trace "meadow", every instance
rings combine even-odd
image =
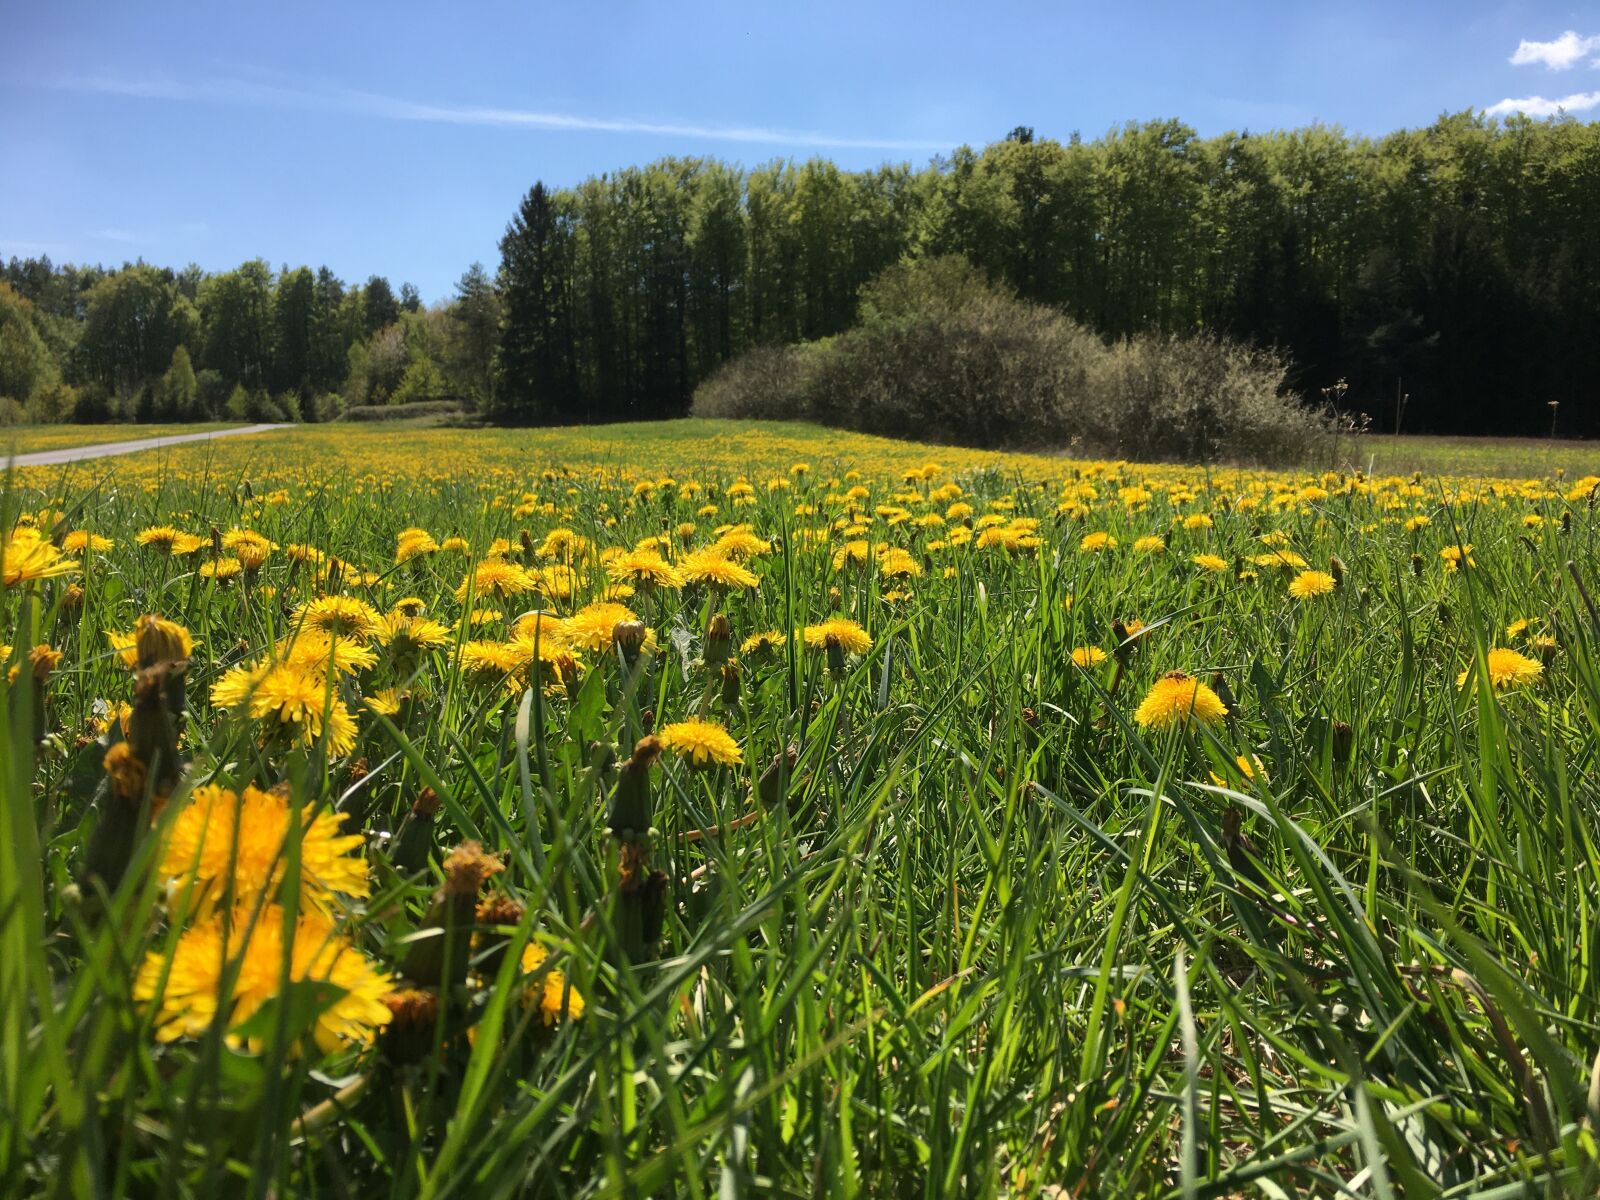
[[[1594,958],[1600,893],[1598,476],[1559,466],[1525,477],[1156,466],[971,452],[800,427],[691,422],[581,430],[292,430],[10,475],[4,496],[3,838],[0,844],[0,1179],[22,1193],[75,1195],[698,1196],[1454,1196],[1593,1195],[1600,1186],[1600,990]]]

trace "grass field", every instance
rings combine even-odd
[[[1600,661],[1594,474],[1495,479],[1378,464],[1378,475],[1157,467],[971,453],[798,427],[681,423],[558,431],[299,430],[15,474],[4,517],[6,658],[0,913],[0,1178],[35,1193],[461,1196],[1030,1195],[1595,1195],[1597,1162]]]

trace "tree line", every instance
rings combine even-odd
[[[427,309],[378,278],[347,287],[325,270],[270,270],[260,261],[215,277],[135,265],[109,272],[12,259],[0,298],[0,394],[26,399],[16,362],[32,363],[34,390],[74,391],[75,411],[167,415],[262,403],[315,416],[349,406],[450,398],[504,420],[562,422],[680,415],[708,374],[751,348],[830,338],[855,325],[861,287],[897,262],[959,254],[1026,300],[1055,308],[1108,338],[1212,332],[1285,353],[1294,365],[1289,384],[1307,397],[1344,384],[1344,402],[1387,430],[1492,433],[1600,432],[1600,123],[1461,114],[1373,139],[1325,126],[1204,138],[1178,120],[1132,123],[1095,140],[1038,138],[1026,127],[983,149],[963,147],[926,165],[847,171],[822,158],[745,168],[711,159],[672,158],[587,179],[573,188],[531,187],[505,231],[497,274],[473,267],[450,300]],[[190,389],[177,350],[184,350],[197,383]]]

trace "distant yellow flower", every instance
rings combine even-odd
[[[1208,572],[1225,572],[1228,568],[1227,560],[1214,554],[1202,553],[1193,556],[1191,561],[1197,566]]]
[[[1192,720],[1203,726],[1212,726],[1226,716],[1228,710],[1220,698],[1210,687],[1181,671],[1174,671],[1152,685],[1135,712],[1134,719],[1140,726],[1160,730],[1186,725]]]
[[[1162,537],[1153,535],[1139,537],[1135,542],[1133,548],[1136,553],[1145,554],[1163,552],[1167,547],[1167,543]]]
[[[322,739],[326,726],[329,750],[335,755],[342,755],[354,747],[357,728],[336,688],[330,700],[326,676],[292,663],[278,663],[268,667],[249,687],[248,711],[256,720],[269,720],[291,732],[304,745],[313,745]],[[213,700],[217,703],[218,689],[213,688]]]
[[[489,599],[504,600],[521,595],[534,589],[535,581],[521,566],[497,558],[487,558],[477,564],[457,588],[455,594],[457,600],[464,603],[470,590],[479,601]]]
[[[207,912],[226,897],[234,903],[247,905],[264,894],[274,895],[283,878],[295,816],[286,795],[247,786],[241,794],[214,784],[197,788],[171,825],[159,868],[175,898],[188,894],[189,902]],[[362,898],[371,894],[366,862],[359,852],[365,841],[361,833],[341,833],[346,816],[307,804],[299,812],[300,901],[304,907],[327,912],[336,894]]]
[[[782,648],[786,639],[782,631],[774,630],[756,632],[745,638],[740,647],[740,654],[747,656],[760,653],[776,652]]]
[[[392,980],[339,933],[326,915],[306,911],[295,920],[287,947],[284,940],[285,913],[273,904],[254,915],[248,906],[231,913],[219,912],[186,928],[168,954],[158,949],[147,953],[133,985],[133,997],[140,1005],[156,1009],[155,1036],[161,1042],[201,1036],[218,1020],[230,1031],[239,1027],[280,993],[287,959],[287,982],[314,981],[332,983],[340,992],[319,1015],[312,1032],[315,1045],[325,1054],[350,1044],[367,1045],[392,1014],[382,999],[392,990]],[[239,964],[231,987],[225,986],[233,963]]]
[[[656,735],[662,746],[688,759],[691,766],[702,768],[714,765],[735,766],[742,764],[742,754],[736,741],[722,725],[694,718],[664,726]]]
[[[1518,618],[1509,623],[1506,628],[1505,633],[1508,640],[1514,640],[1526,631],[1531,626],[1530,618]]]
[[[1463,566],[1471,568],[1476,566],[1475,560],[1472,556],[1473,547],[1471,543],[1444,547],[1439,553],[1440,558],[1444,561],[1446,572],[1454,572]]]
[[[1288,585],[1288,593],[1292,598],[1303,601],[1331,593],[1336,588],[1336,580],[1331,574],[1317,570],[1308,569],[1300,572]]]
[[[1118,544],[1115,537],[1105,531],[1096,531],[1084,535],[1079,542],[1079,550],[1085,552],[1096,553],[1115,548]]]
[[[206,561],[200,567],[198,573],[202,578],[213,578],[220,582],[227,582],[239,576],[243,570],[243,566],[239,559],[234,557],[225,557]]]
[[[1489,650],[1486,657],[1489,679],[1494,690],[1508,690],[1536,682],[1544,672],[1542,664],[1511,649],[1498,647]],[[1472,673],[1470,668],[1461,672],[1457,678],[1457,687],[1464,687]]]
[[[657,553],[647,550],[634,550],[616,557],[606,564],[607,572],[614,581],[628,583],[648,588],[680,589],[685,584],[684,576]]]
[[[1082,668],[1091,668],[1104,662],[1107,657],[1107,653],[1097,646],[1081,646],[1073,649],[1071,655],[1073,663]]]
[[[531,942],[524,949],[520,961],[523,973],[538,976],[525,996],[527,1004],[537,1003],[545,1026],[553,1026],[563,1019],[576,1020],[584,1015],[586,1004],[577,988],[569,985],[563,972],[557,968],[545,968],[549,955],[542,946]]]
[[[760,581],[755,574],[730,557],[711,548],[686,555],[677,564],[683,579],[690,583],[704,584],[718,590],[727,591],[736,588],[756,588]]]
[[[590,604],[579,610],[566,621],[567,640],[572,647],[598,653],[609,652],[614,642],[614,629],[617,624],[638,620],[637,615],[628,607],[619,603],[602,601]],[[647,645],[651,645],[651,639],[647,637]]]
[[[847,654],[865,655],[872,647],[872,639],[860,625],[854,621],[843,617],[833,617],[821,623],[804,627],[803,638],[806,645],[814,649],[825,649],[831,639]]]
[[[365,641],[378,631],[382,620],[378,612],[368,603],[355,597],[330,595],[303,604],[296,612],[294,620],[308,629],[320,630],[334,636],[356,638]]]
[[[97,552],[109,551],[114,548],[115,543],[110,539],[86,530],[71,531],[63,540],[62,550],[70,554],[82,553],[86,551]]]

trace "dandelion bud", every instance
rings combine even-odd
[[[742,691],[742,685],[739,665],[736,659],[730,659],[721,668],[722,685],[721,690],[721,699],[725,708],[736,708],[740,702]]]
[[[1452,616],[1451,611],[1447,603],[1442,601],[1438,604],[1437,611],[1437,619],[1440,625],[1447,626],[1451,623]]]
[[[64,656],[62,652],[45,645],[37,645],[30,650],[28,655],[32,675],[36,683],[42,686],[48,683],[51,673],[60,665]]]
[[[646,640],[648,630],[642,621],[620,621],[613,627],[613,639],[622,652],[625,661],[630,668],[636,664]]]
[[[707,665],[713,665],[725,662],[731,653],[732,645],[732,633],[731,626],[725,614],[718,612],[711,619],[708,625],[704,648],[703,658]]]
[[[1332,554],[1329,559],[1329,569],[1337,587],[1344,583],[1346,571],[1346,566],[1340,557]]]
[[[1423,574],[1424,566],[1424,561],[1421,555],[1417,553],[1413,553],[1410,557],[1411,565],[1414,576],[1419,577]]]
[[[391,861],[395,869],[404,874],[411,874],[423,869],[433,849],[434,821],[440,805],[439,799],[431,788],[424,788],[400,826],[392,843]]]
[[[109,778],[110,790],[97,805],[98,820],[87,844],[79,883],[83,893],[93,897],[102,886],[108,894],[115,892],[120,885],[147,825],[141,818],[147,783],[146,769],[127,742],[119,742],[106,755],[103,764]]]
[[[831,632],[826,635],[824,645],[826,654],[828,671],[833,678],[842,679],[845,673],[845,652],[839,637]]]
[[[188,631],[176,623],[152,614],[146,614],[139,619],[135,629],[136,663],[141,670],[159,663],[186,663],[192,652],[193,643]]]
[[[75,613],[80,610],[84,602],[85,594],[83,587],[77,584],[72,584],[67,587],[62,595],[61,604],[64,611],[71,613]]]
[[[416,983],[428,986],[456,987],[464,982],[470,957],[472,928],[475,919],[478,892],[486,880],[503,869],[503,864],[475,841],[464,841],[452,851],[443,864],[445,880],[436,892],[401,965],[401,973]]]
[[[210,531],[211,555],[213,559],[218,559],[222,557],[222,536],[219,529],[213,525]]]
[[[164,800],[176,785],[180,771],[176,724],[172,703],[172,693],[177,692],[181,706],[181,682],[175,683],[174,663],[160,663],[139,672],[135,680],[133,707],[128,720],[128,738],[133,754],[146,765],[153,778],[152,792],[158,803]]]
[[[523,554],[524,561],[531,565],[535,558],[535,547],[528,529],[521,529],[519,533],[519,541]]]
[[[774,756],[758,781],[757,794],[763,805],[769,808],[776,807],[784,798],[799,762],[799,750],[791,745],[785,752]]]
[[[1335,763],[1341,766],[1348,764],[1352,755],[1354,743],[1354,732],[1352,726],[1344,721],[1335,719],[1332,724],[1332,750]]]
[[[1561,514],[1560,527],[1562,534],[1570,534],[1571,530],[1571,513],[1569,509]]]
[[[640,891],[640,935],[644,948],[652,947],[662,939],[664,931],[668,877],[662,870],[651,871]]]
[[[512,898],[500,895],[491,895],[478,904],[475,917],[480,930],[479,936],[480,953],[477,960],[477,970],[485,977],[497,974],[509,943],[509,937],[498,929],[519,926],[526,914],[526,906]]]
[[[643,840],[653,821],[650,769],[659,760],[663,747],[654,736],[647,736],[638,742],[629,761],[621,766],[613,793],[607,820],[612,835],[624,841]]]
[[[432,990],[415,988],[405,988],[390,992],[382,1001],[390,1009],[391,1017],[378,1036],[378,1047],[384,1058],[392,1064],[403,1066],[419,1062],[431,1052],[436,1041],[436,1029],[441,1009],[438,992]]]

